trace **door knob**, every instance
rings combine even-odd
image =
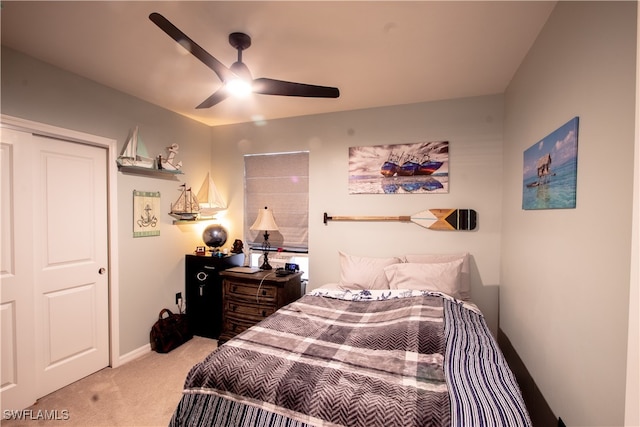
[[[106,270],[105,268],[100,268],[98,271],[99,274],[101,275],[105,274]]]

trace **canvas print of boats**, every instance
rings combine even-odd
[[[349,194],[408,194],[449,193],[449,141],[433,141],[416,143],[353,147],[349,147]]]
[[[529,148],[524,151],[523,176],[523,200],[522,205],[524,210],[549,209],[567,209],[576,207],[577,161],[578,139],[578,130],[579,118],[575,117],[559,128]]]

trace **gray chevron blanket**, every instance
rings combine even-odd
[[[500,377],[507,377],[509,395],[499,403],[488,402],[499,409],[485,410],[486,402],[476,401],[484,395],[469,388],[465,381],[477,382],[466,374],[447,372],[447,365],[474,364],[464,359],[473,352],[464,333],[456,332],[453,339],[466,349],[454,349],[451,331],[451,311],[469,312],[461,303],[434,294],[411,291],[401,294],[365,292],[336,298],[321,292],[301,298],[223,345],[192,369],[187,378],[183,397],[171,421],[171,425],[281,426],[330,425],[379,427],[400,426],[505,425],[528,425],[528,417],[514,379],[509,370],[498,369]],[[488,389],[485,394],[490,397],[504,394]],[[486,375],[478,370],[474,375]],[[499,406],[514,406],[503,410]],[[474,420],[485,421],[478,425]]]

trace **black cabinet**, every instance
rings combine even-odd
[[[227,256],[221,257],[186,255],[185,268],[186,314],[192,331],[195,335],[218,339],[222,328],[222,279],[218,272],[231,267],[244,265],[244,254],[232,254]]]

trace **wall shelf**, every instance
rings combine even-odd
[[[194,219],[192,220],[173,220],[173,224],[175,225],[192,224],[202,222],[205,220],[198,219]]]
[[[158,169],[153,169],[134,166],[122,166],[118,166],[119,171],[126,174],[151,177],[172,180],[178,180],[178,175],[184,174],[181,170],[172,171],[174,170]]]
[[[218,219],[214,218],[195,218],[197,219],[189,220],[181,220],[175,219],[177,220],[173,220],[173,224],[176,225],[190,224],[208,222],[215,221]]]

